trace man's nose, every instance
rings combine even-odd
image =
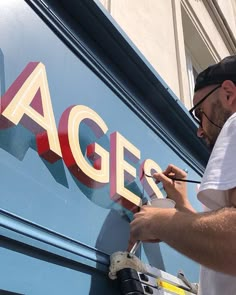
[[[204,131],[202,127],[200,126],[199,126],[197,131],[197,135],[200,139],[201,138],[204,136]]]

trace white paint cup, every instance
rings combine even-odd
[[[155,198],[150,201],[150,205],[153,207],[162,208],[174,208],[176,203],[172,199],[166,198]]]

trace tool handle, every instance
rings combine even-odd
[[[141,244],[141,241],[136,241],[136,242],[131,249],[128,254],[128,257],[130,257],[135,254],[137,250]],[[146,204],[144,205],[151,205],[151,201],[148,200]],[[141,209],[139,206],[139,211]]]
[[[129,252],[128,255],[131,256],[135,254],[137,250],[141,243],[141,241],[137,241],[133,246]]]

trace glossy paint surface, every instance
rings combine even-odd
[[[23,224],[21,233],[8,228],[7,235],[4,230],[8,227],[8,220],[2,212],[1,216],[4,226],[0,233],[4,237],[1,241],[0,256],[0,289],[23,294],[117,294],[117,284],[108,280],[106,271],[109,255],[114,252],[126,250],[129,234],[129,222],[133,214],[110,198],[110,183],[98,188],[88,187],[71,174],[62,159],[52,164],[38,155],[35,135],[20,123],[15,126],[0,128],[0,172],[1,186],[0,209],[32,223],[32,232]],[[97,139],[89,125],[83,124],[78,135],[78,142],[84,154],[87,146],[95,141],[107,151],[111,153],[110,136],[113,132],[118,132],[140,151],[140,160],[134,163],[128,159],[136,171],[136,177],[129,183],[125,183],[126,189],[143,198],[143,190],[139,177],[139,169],[144,159],[152,159],[163,169],[170,163],[189,169],[189,179],[200,179],[198,175],[160,138],[126,105],[119,98],[104,82],[57,37],[27,4],[13,1],[2,1],[0,5],[0,24],[1,40],[0,57],[1,97],[30,62],[42,62],[45,67],[53,111],[57,128],[62,115],[67,108],[74,105],[83,105],[90,108],[98,114],[109,128],[105,135]],[[140,255],[144,261],[173,274],[182,268],[189,276],[190,280],[197,280],[198,266],[163,244],[159,245],[143,245]],[[78,255],[94,262],[90,264],[73,256],[67,257],[67,252],[59,253],[48,246],[61,247],[52,232],[52,242],[46,239],[43,232],[37,236],[34,227],[42,227],[85,245],[84,249],[78,251]],[[102,252],[106,260],[105,269],[101,272],[96,269],[99,263],[98,251]],[[196,192],[195,185],[189,185],[189,193],[196,209],[200,209],[195,196]],[[94,253],[94,259],[90,259],[85,247]],[[33,240],[38,240],[41,244],[33,244]],[[110,168],[110,174],[114,173]]]

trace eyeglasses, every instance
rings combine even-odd
[[[202,116],[203,114],[208,118],[201,108],[198,108],[199,105],[207,98],[215,91],[222,86],[220,85],[222,84],[218,85],[214,88],[207,94],[193,107],[189,110],[189,112],[194,121],[201,126],[202,126]]]

